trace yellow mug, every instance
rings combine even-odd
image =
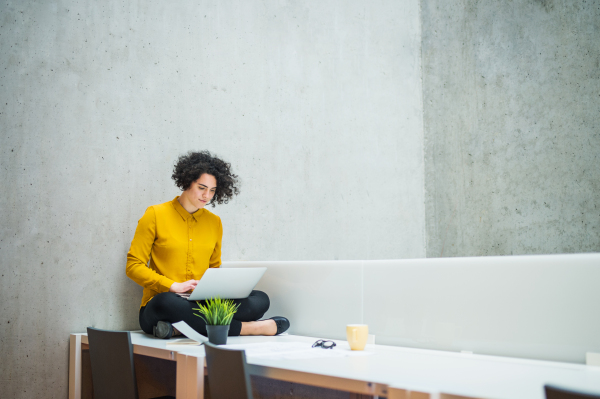
[[[346,330],[347,340],[352,350],[363,350],[367,342],[368,336],[368,325],[364,324],[348,324]]]

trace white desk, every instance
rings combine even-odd
[[[368,395],[386,396],[390,399],[407,398],[406,390],[415,391],[411,397],[442,397],[446,394],[487,399],[514,398],[543,399],[543,385],[547,383],[600,393],[600,367],[573,364],[467,354],[379,345],[368,345],[365,350],[374,354],[366,356],[293,360],[271,360],[248,357],[250,373],[254,375]],[[203,398],[204,386],[204,347],[167,347],[167,342],[135,331],[131,335],[135,353],[177,362],[176,398]],[[71,334],[69,399],[79,399],[81,390],[81,349],[87,346],[87,334]],[[313,343],[317,338],[290,335],[273,337],[228,337],[228,344],[237,344],[253,342],[286,342],[299,341]],[[337,341],[339,348],[347,346],[344,341]],[[432,394],[414,395],[418,392]]]

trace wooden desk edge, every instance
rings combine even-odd
[[[387,390],[387,384],[375,383],[363,380],[359,380],[298,371],[283,369],[277,367],[256,365],[249,362],[249,371],[251,375],[258,376],[285,381],[331,389],[367,395],[371,395],[386,396]]]

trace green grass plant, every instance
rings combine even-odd
[[[209,325],[229,325],[233,317],[239,306],[239,304],[235,305],[232,299],[223,299],[216,297],[217,298],[212,298],[205,301],[205,305],[203,305],[198,301],[196,301],[198,308],[192,308],[198,311],[202,314],[193,314],[200,317]]]

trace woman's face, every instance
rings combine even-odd
[[[203,208],[207,203],[211,201],[215,194],[217,183],[216,178],[212,175],[204,173],[200,177],[200,178],[193,182],[187,190],[183,193],[190,204],[199,209]]]

